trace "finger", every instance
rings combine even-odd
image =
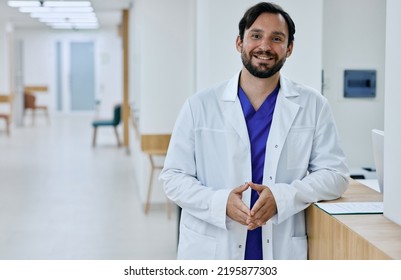
[[[261,209],[253,215],[250,215],[247,220],[247,224],[251,224],[262,225],[266,222],[268,217],[269,217],[267,212],[265,212],[265,207],[264,207]]]
[[[253,230],[257,228],[259,226],[257,224],[253,223],[249,224],[247,226],[248,231],[249,230]]]
[[[249,187],[250,187],[254,190],[258,192],[259,194],[266,188],[267,188],[266,186],[258,184],[252,183],[254,182],[250,182],[248,183]]]
[[[249,212],[250,210],[244,205],[245,206],[241,206],[233,210],[232,210],[231,214],[232,212],[231,218],[236,221],[242,224],[242,225],[246,225],[248,224],[247,221],[249,216]]]
[[[263,223],[255,221],[254,222],[248,223],[247,228],[249,230],[253,230],[266,224],[267,223]]]
[[[250,216],[255,219],[259,218],[263,215],[263,211],[264,212],[262,208],[265,206],[266,202],[262,197],[259,197],[259,198],[255,203],[252,208],[250,212]]]
[[[267,202],[267,203],[262,206],[252,217],[252,222],[257,224],[260,226],[264,225],[266,222],[274,216],[276,212],[276,208],[270,203]]]
[[[238,204],[237,206],[239,211],[240,211],[246,215],[246,219],[250,216],[251,212],[251,211],[247,205],[241,200]]]
[[[228,198],[227,205],[227,215],[232,219],[242,224],[246,225],[246,222],[250,214],[250,210],[241,199],[241,194],[237,193],[233,190],[229,196]]]
[[[256,186],[256,187],[263,190],[259,193],[259,197],[258,199],[255,203],[251,210],[251,215],[253,216],[258,212],[265,207],[267,207],[262,211],[262,215],[267,211],[276,211],[276,205],[274,197],[271,191],[268,187],[261,185],[255,185],[254,183],[255,186],[249,186],[252,188]]]
[[[238,187],[233,190],[235,193],[240,194],[241,194],[249,188],[249,184],[247,183],[245,183],[245,184]]]
[[[250,213],[252,217],[256,217],[254,216],[265,206],[268,201],[267,195],[266,194],[266,190],[265,192],[261,191],[263,192],[259,193],[259,196],[252,208]],[[261,215],[260,213],[258,217]]]
[[[247,226],[248,224],[248,222],[247,221],[249,216],[244,212],[240,212],[242,211],[238,212],[238,215],[236,219],[235,220],[241,224]]]
[[[237,197],[234,202],[235,207],[237,207],[240,211],[248,216],[250,215],[250,210],[248,206],[243,202],[242,197],[242,193],[249,188],[249,185],[247,183],[233,190],[233,194],[234,192],[237,196]]]
[[[270,213],[267,207],[264,206],[257,212],[256,213],[252,218],[253,223],[255,223],[259,225],[261,225],[265,224],[270,217]]]

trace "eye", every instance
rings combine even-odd
[[[284,40],[280,37],[273,37],[272,41],[277,42],[281,42]]]
[[[251,38],[254,39],[261,39],[262,38],[261,34],[255,33],[251,35]]]

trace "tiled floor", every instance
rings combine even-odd
[[[92,117],[75,116],[71,117],[53,117],[49,127],[38,118],[36,126],[13,127],[10,138],[6,136],[0,125],[0,259],[48,260],[53,259],[92,260],[115,259],[176,259],[177,222],[176,213],[169,219],[161,206],[159,211],[155,206],[148,215],[144,215],[142,207],[139,201],[132,161],[123,148],[116,148],[113,131],[106,128],[99,130],[97,148],[91,148],[92,129],[90,124]]]

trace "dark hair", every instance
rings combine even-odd
[[[295,29],[295,25],[289,14],[282,9],[279,5],[273,3],[265,2],[261,2],[249,8],[245,13],[243,17],[239,23],[239,35],[242,42],[244,36],[245,30],[251,27],[256,20],[262,13],[281,14],[284,18],[287,24],[289,33],[288,46],[294,39]]]

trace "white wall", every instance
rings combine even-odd
[[[0,93],[4,94],[8,94],[11,89],[10,86],[10,62],[11,64],[10,57],[10,49],[11,45],[12,45],[10,41],[12,37],[12,25],[9,23],[4,21],[0,21]]]
[[[82,42],[93,41],[95,46],[95,90],[96,98],[100,99],[101,103],[99,117],[111,117],[113,104],[122,101],[122,53],[121,38],[118,36],[116,28],[103,28],[102,30],[96,31],[86,31],[82,32],[66,31],[57,32],[52,30],[44,29],[17,29],[15,33],[15,41],[22,41],[24,49],[23,57],[24,71],[24,84],[41,84],[48,85],[49,89],[48,94],[42,94],[38,95],[38,103],[43,103],[48,105],[50,112],[55,113],[57,108],[56,89],[56,42],[60,42],[62,47],[63,81],[63,100],[64,108],[62,113],[71,113],[69,105],[69,64],[70,60],[69,53],[69,47],[71,42]]]
[[[274,1],[279,4],[290,14],[294,21],[296,26],[296,29],[293,54],[287,60],[286,64],[283,69],[283,73],[292,79],[298,82],[303,83],[320,91],[321,87],[322,52],[322,45],[324,33],[323,30],[323,0],[305,0],[301,1],[285,0]]]
[[[5,74],[7,69],[6,64],[6,37],[5,26],[5,22],[0,21],[0,93],[5,92],[6,90],[6,83]]]
[[[235,47],[235,43],[238,32],[238,23],[245,10],[253,1],[243,1],[237,0],[229,1],[220,1],[198,0],[196,3],[196,28],[195,32],[196,36],[196,62],[195,67],[196,83],[195,87],[197,91],[211,86],[229,78],[241,69],[241,59]]]
[[[136,54],[140,53],[140,61],[133,65],[132,75],[140,75],[140,79],[134,78],[136,83],[135,88],[140,94],[140,126],[142,134],[169,133],[173,128],[175,119],[183,102],[193,91],[194,44],[193,25],[193,1],[181,0],[149,0],[145,1],[134,1],[133,10],[133,17],[137,24],[132,40],[135,42],[134,57],[139,58]]]
[[[401,15],[401,1],[397,0],[387,0],[386,54],[385,63],[386,61],[385,96],[386,100],[385,105],[385,120],[384,168],[384,183],[385,187],[384,196],[384,215],[401,226],[401,205],[400,201],[401,195],[400,178],[401,156],[401,131],[400,120],[401,116],[400,109],[401,104],[400,83],[400,74],[399,67],[401,64],[401,54],[399,50],[401,43],[401,34],[398,29],[401,25],[400,13]]]
[[[350,167],[374,166],[371,139],[371,128],[383,129],[384,123],[384,68],[386,3],[382,0],[324,0],[323,60],[325,79],[325,85],[324,94],[330,101],[337,124],[343,147]],[[376,98],[361,99],[343,98],[343,73],[344,69],[377,69],[377,79]]]
[[[10,73],[13,69],[13,65],[12,56],[13,58],[12,48],[13,28],[10,22],[0,21],[0,95],[6,95],[13,94],[15,90],[14,85],[12,82]],[[5,114],[13,113],[12,105],[4,103],[0,103],[0,113],[7,113]],[[0,133],[5,130],[6,125],[4,120],[0,120]]]
[[[235,47],[235,43],[238,32],[238,24],[244,13],[251,6],[261,1],[251,0],[222,0],[218,1],[204,0],[197,0],[196,5],[197,10],[196,17],[196,89],[199,90],[229,78],[241,69],[242,65],[240,56]],[[322,54],[322,24],[323,0],[308,0],[302,1],[278,0],[274,1],[290,14],[296,24],[296,30],[293,55],[287,61],[283,69],[283,73],[294,80],[308,85],[320,90],[321,84]]]

